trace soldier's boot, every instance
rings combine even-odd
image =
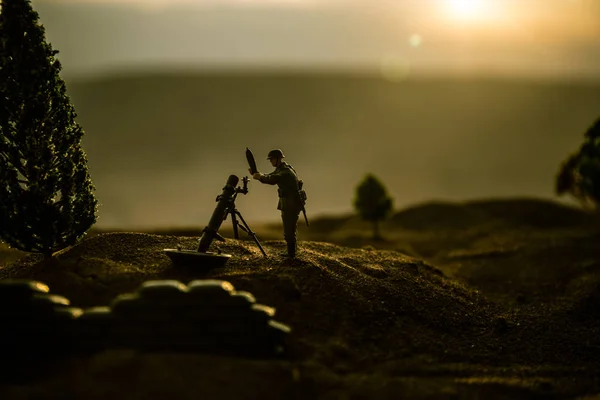
[[[281,252],[280,255],[281,257],[288,258],[292,258],[292,259],[296,257],[296,247],[297,247],[295,243],[289,243],[288,241],[287,246],[287,251],[285,252]]]
[[[282,216],[284,232],[284,238],[286,242],[287,246],[287,253],[283,256],[294,259],[296,255],[297,227],[298,216],[295,212],[283,213],[282,211]]]
[[[295,258],[296,256],[297,248],[296,243],[295,241],[291,241],[287,243],[287,253],[289,258]]]

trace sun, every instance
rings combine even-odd
[[[479,21],[488,19],[491,15],[491,11],[489,7],[490,0],[446,0],[446,6],[449,16],[462,21]]]

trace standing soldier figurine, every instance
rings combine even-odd
[[[287,244],[287,253],[283,253],[282,256],[291,258],[295,258],[297,250],[297,224],[300,212],[303,211],[305,216],[304,203],[306,199],[305,193],[302,189],[302,181],[298,179],[297,173],[292,166],[283,161],[284,156],[281,150],[275,149],[269,152],[267,158],[276,169],[271,173],[265,174],[249,169],[250,173],[253,174],[253,178],[265,184],[277,185],[279,198],[277,209],[281,211],[284,234],[284,238]]]

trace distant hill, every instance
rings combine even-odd
[[[381,228],[384,240],[372,240],[372,223],[360,219],[357,215],[348,214],[335,217],[329,216],[313,219],[309,228],[302,223],[298,226],[300,240],[324,241],[350,247],[373,247],[381,249],[396,250],[409,255],[425,259],[438,265],[447,263],[451,259],[474,256],[480,252],[491,251],[498,254],[510,253],[519,247],[521,241],[534,240],[528,236],[533,232],[540,236],[543,243],[556,235],[568,235],[597,230],[600,225],[600,214],[565,205],[557,202],[536,198],[475,199],[463,202],[438,201],[415,204],[400,210],[381,223]],[[281,223],[275,223],[257,230],[261,239],[281,239]],[[232,237],[227,229],[225,235]],[[478,248],[477,252],[472,251],[474,247]]]
[[[204,71],[175,74],[132,74],[85,81],[68,81],[68,89],[86,133],[84,143],[101,203],[99,227],[153,228],[205,224],[214,209],[214,202],[229,174],[247,175],[247,165],[243,153],[246,145],[255,151],[260,170],[267,173],[271,168],[263,157],[270,148],[281,147],[306,183],[310,216],[350,212],[355,186],[368,171],[377,175],[388,187],[397,208],[434,199],[462,200],[468,198],[519,196],[552,197],[554,175],[566,154],[578,146],[584,131],[600,110],[600,84],[550,83],[484,79],[415,79],[395,84],[377,76],[354,73],[224,73]],[[238,205],[248,220],[277,220],[275,190],[252,182],[249,196],[240,197]]]

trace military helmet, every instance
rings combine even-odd
[[[280,149],[274,149],[270,151],[269,152],[267,158],[267,159],[276,158],[283,158],[285,157],[283,153]]]

